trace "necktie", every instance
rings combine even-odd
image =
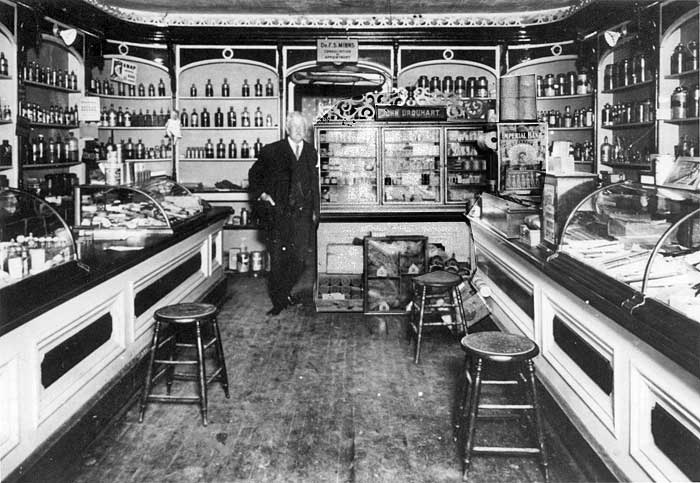
[[[301,152],[302,148],[302,144],[301,143],[297,143],[295,149],[295,154],[297,161],[300,157]]]

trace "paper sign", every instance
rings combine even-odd
[[[336,63],[351,62],[358,62],[358,43],[357,39],[337,38],[333,39],[317,39],[317,62],[332,62]]]
[[[122,59],[114,58],[111,64],[110,79],[122,83],[132,85],[136,85],[137,69],[137,64]]]
[[[100,121],[101,107],[100,102],[100,98],[96,96],[87,96],[81,98],[78,111],[78,116],[81,121]]]

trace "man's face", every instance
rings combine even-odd
[[[303,120],[298,118],[293,118],[290,122],[287,127],[287,133],[289,137],[293,142],[298,143],[302,141],[304,137],[305,133],[305,126]]]

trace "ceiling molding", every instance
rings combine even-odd
[[[467,28],[502,27],[522,27],[559,22],[598,0],[578,0],[571,6],[533,11],[521,12],[504,12],[482,13],[476,12],[412,15],[407,14],[361,15],[292,15],[248,14],[153,12],[106,5],[104,0],[82,0],[114,17],[130,22],[160,27],[225,27],[305,29],[338,29],[342,30],[363,29]]]

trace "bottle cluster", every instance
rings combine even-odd
[[[106,143],[101,143],[98,147],[98,155],[99,159],[103,160],[107,159],[109,151],[120,152],[122,158],[120,162],[124,160],[159,159],[171,159],[173,151],[172,143],[169,137],[165,137],[161,139],[160,143],[152,146],[146,146],[140,138],[135,144],[129,136],[126,141],[122,140],[116,145],[111,138]]]
[[[266,83],[264,86],[259,78],[254,83],[252,93],[253,91],[255,97],[262,97],[263,95],[269,97],[274,96],[274,86],[271,78],[268,78]],[[231,86],[229,83],[227,78],[224,78],[219,91],[221,97],[231,97]],[[204,97],[214,97],[215,93],[214,86],[211,79],[207,79],[204,88]],[[245,78],[240,88],[241,97],[251,97],[251,86]],[[197,86],[194,82],[190,88],[190,97],[198,97],[198,90]]]
[[[30,81],[56,87],[59,87],[71,90],[78,90],[78,78],[73,70],[69,73],[67,69],[59,69],[52,66],[43,66],[36,61],[23,64],[19,72],[22,80]]]
[[[571,107],[567,105],[563,114],[558,110],[553,109],[544,111],[538,111],[538,121],[547,123],[548,127],[553,128],[591,127],[593,127],[595,122],[595,116],[592,107],[586,108],[576,109],[572,112]]]
[[[683,119],[687,118],[700,117],[700,86],[696,84],[689,89],[686,85],[677,86],[671,95],[671,115],[672,119]]]
[[[4,52],[0,52],[0,75],[3,76],[9,76],[9,66],[8,59],[5,57]]]
[[[12,111],[9,103],[7,103],[6,99],[2,98],[0,101],[0,120],[7,122],[12,122]]]
[[[248,108],[244,107],[240,115],[240,126],[239,123],[239,118],[233,106],[229,106],[229,110],[225,115],[219,106],[212,116],[210,113],[205,106],[199,114],[194,107],[189,114],[184,107],[180,115],[181,127],[212,127],[212,118],[213,116],[213,127],[273,127],[273,118],[271,114],[264,115],[259,105],[253,114],[252,119]]]
[[[609,143],[606,135],[600,149],[600,162],[606,164],[612,164],[645,165],[648,163],[649,151],[642,152],[634,148],[632,144],[627,144],[623,137],[616,137],[613,144]]]
[[[640,54],[605,66],[604,73],[604,83],[603,90],[607,91],[618,88],[631,86],[652,80],[652,72],[651,67],[645,54]]]
[[[248,140],[243,140],[240,147],[240,152],[234,139],[231,139],[227,145],[224,142],[222,137],[215,146],[209,138],[204,146],[193,146],[187,147],[185,154],[185,158],[190,159],[231,159],[242,158],[244,159],[257,158],[260,154],[263,145],[259,137],[253,145],[252,152]]]
[[[19,279],[31,274],[40,272],[50,267],[61,263],[71,257],[71,247],[65,239],[57,237],[35,237],[31,232],[28,236],[20,235],[8,242],[0,243],[0,268],[13,279]]]
[[[671,55],[670,62],[670,70],[671,74],[677,74],[685,72],[697,70],[699,66],[698,49],[698,42],[694,40],[690,40],[685,46],[682,42],[678,44]]]
[[[51,164],[75,162],[79,162],[79,144],[72,132],[61,141],[61,136],[45,138],[43,134],[40,134],[28,141],[26,164]]]
[[[165,126],[170,116],[170,111],[165,112],[162,107],[158,113],[154,108],[153,113],[147,108],[145,115],[142,109],[137,112],[131,112],[127,106],[124,110],[120,105],[117,110],[112,103],[109,109],[103,109],[101,113],[99,124],[100,127],[154,127]]]
[[[582,70],[577,72],[571,71],[556,74],[550,73],[545,76],[538,75],[536,79],[536,92],[538,97],[549,97],[579,95],[591,94],[594,88],[586,70]]]
[[[652,99],[646,99],[641,101],[618,103],[611,105],[607,102],[603,107],[601,113],[601,126],[606,127],[620,125],[651,122],[655,120],[655,109]]]
[[[687,134],[680,137],[678,144],[674,148],[674,152],[675,156],[686,156],[695,157],[700,156],[700,147],[697,138],[690,138]]]
[[[445,94],[454,94],[461,97],[471,98],[476,97],[485,98],[489,97],[489,84],[486,76],[474,77],[469,77],[465,80],[464,76],[458,76],[454,78],[448,75],[441,78],[437,76],[433,76],[429,79],[427,75],[421,75],[417,81],[415,87],[426,89],[432,92],[439,91]]]
[[[98,79],[91,79],[88,89],[92,93],[99,95],[115,95],[125,97],[166,97],[166,86],[164,81],[161,77],[156,87],[152,82],[146,86],[143,82],[137,85],[127,84],[119,82],[115,82],[105,79],[101,81]]]
[[[22,116],[28,118],[31,122],[47,124],[52,124],[70,126],[74,126],[78,124],[78,111],[77,104],[71,107],[55,105],[47,107],[33,103],[29,103],[22,101],[20,107]]]
[[[12,146],[8,140],[3,140],[0,146],[0,165],[4,166],[8,166],[12,165]]]

